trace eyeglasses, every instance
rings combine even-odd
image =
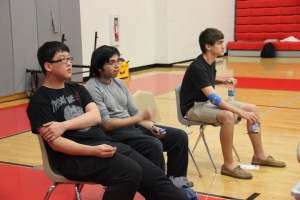
[[[109,65],[113,65],[117,63],[117,64],[121,64],[124,60],[123,58],[120,58],[116,60],[110,60],[106,63]]]
[[[61,62],[63,64],[67,64],[68,62],[68,60],[71,64],[74,58],[72,57],[68,57],[70,58],[64,58],[59,60],[47,61],[50,63],[54,63]]]

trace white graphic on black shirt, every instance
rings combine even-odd
[[[67,120],[69,120],[79,116],[83,114],[84,113],[82,108],[78,106],[74,105],[69,105],[65,107],[64,112],[64,118]],[[91,128],[89,127],[87,128],[79,129],[78,131],[86,132],[87,131]]]
[[[70,95],[66,97],[63,94],[61,97],[55,100],[52,100],[51,102],[54,114],[62,105],[68,104],[72,104],[71,103],[75,102],[75,99],[73,95]]]

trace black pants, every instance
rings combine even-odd
[[[170,127],[158,126],[166,129],[166,135],[159,139],[153,136],[150,131],[140,126],[132,126],[130,127],[124,128],[113,131],[107,132],[108,136],[122,143],[127,144],[150,160],[164,171],[165,171],[165,163],[164,158],[163,151],[167,152],[167,173],[168,177],[172,176],[176,177],[183,176],[187,176],[188,158],[188,136],[183,130]]]
[[[63,163],[60,167],[60,172],[66,177],[72,180],[86,181],[98,183],[107,186],[102,200],[132,200],[137,190],[147,199],[160,200],[168,200],[172,199],[181,200],[188,200],[184,193],[173,184],[172,181],[167,178],[160,168],[155,165],[143,156],[128,146],[117,142],[107,141],[101,143],[117,147],[117,151],[113,157],[109,158],[103,158],[84,156],[72,156]]]

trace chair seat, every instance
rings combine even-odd
[[[43,165],[44,172],[48,178],[54,182],[50,187],[47,192],[44,198],[44,200],[48,200],[50,197],[53,191],[56,187],[57,185],[62,184],[74,184],[75,186],[75,196],[77,200],[81,200],[81,197],[80,192],[82,189],[84,184],[97,184],[95,183],[87,182],[83,182],[70,180],[65,177],[58,172],[54,169],[51,166],[47,151],[46,149],[45,142],[40,134],[37,134],[39,142],[42,155]]]

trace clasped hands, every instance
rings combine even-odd
[[[66,130],[64,124],[60,122],[52,121],[42,125],[44,130],[43,129],[44,134],[42,135],[44,140],[48,142],[52,142],[53,141],[58,137],[62,135]]]

